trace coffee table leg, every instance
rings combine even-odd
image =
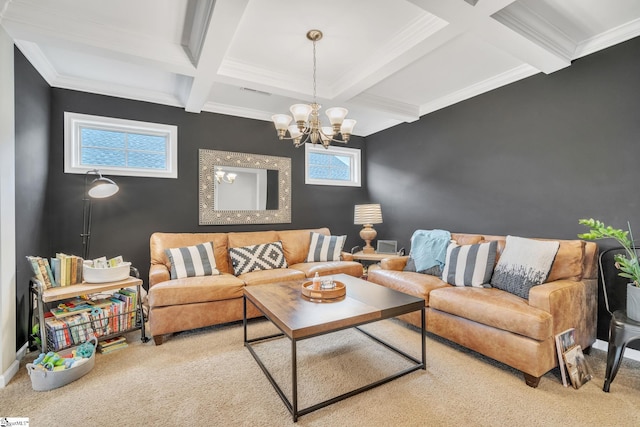
[[[426,371],[426,330],[425,332],[426,324],[426,309],[424,306],[421,310],[421,323],[422,345],[422,369]]]
[[[293,421],[297,423],[298,413],[298,405],[297,382],[297,353],[296,340],[291,338],[292,348],[292,409]]]
[[[248,339],[247,330],[247,300],[246,296],[243,296],[243,319],[244,339],[244,343],[246,347]]]

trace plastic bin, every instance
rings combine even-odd
[[[26,367],[32,383],[32,388],[36,391],[46,391],[58,388],[68,384],[80,378],[92,370],[95,364],[95,355],[97,347],[97,338],[89,340],[95,345],[93,351],[88,361],[78,366],[59,371],[47,371],[39,369],[32,363],[28,363]],[[71,354],[73,349],[66,349],[57,353],[63,356]]]

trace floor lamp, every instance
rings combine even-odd
[[[97,198],[107,198],[117,193],[119,189],[118,185],[110,179],[104,177],[97,169],[86,171],[84,184],[83,205],[83,231],[81,235],[82,239],[82,258],[86,259],[89,252],[91,232],[92,210],[92,199]],[[89,175],[96,175],[99,176],[89,183]]]

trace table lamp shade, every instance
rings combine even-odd
[[[380,204],[364,204],[362,205],[355,205],[354,214],[354,224],[360,225],[371,224],[379,224],[383,222]]]

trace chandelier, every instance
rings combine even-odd
[[[309,141],[313,144],[321,143],[327,149],[331,142],[347,143],[353,131],[356,121],[351,119],[345,119],[349,110],[339,107],[328,108],[326,112],[331,126],[322,126],[319,115],[320,106],[316,101],[316,42],[322,39],[323,33],[319,30],[310,30],[305,36],[313,42],[313,104],[294,104],[289,108],[294,118],[285,114],[278,114],[271,116],[277,131],[278,138],[292,140],[296,148]],[[295,124],[289,125],[293,119]],[[287,130],[289,135],[287,138]]]
[[[236,173],[232,173],[226,172],[220,168],[217,168],[216,172],[215,173],[215,178],[218,184],[224,183],[233,184],[237,176],[237,174]]]

